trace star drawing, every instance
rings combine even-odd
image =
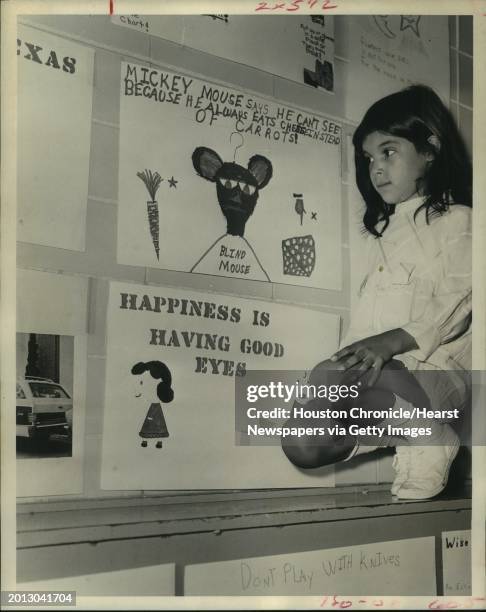
[[[419,25],[420,20],[422,16],[412,15],[401,15],[400,27],[400,31],[404,31],[410,28],[415,35],[420,38]]]

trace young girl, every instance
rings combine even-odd
[[[412,411],[413,407],[444,411],[445,417],[431,421],[423,419],[389,419],[379,424],[399,426],[410,432],[412,427],[430,427],[431,435],[394,437],[390,436],[372,441],[346,437],[331,447],[314,437],[286,438],[282,443],[284,452],[293,463],[301,467],[316,467],[343,460],[385,445],[397,446],[393,465],[397,473],[391,491],[402,499],[424,499],[438,495],[446,485],[450,467],[459,449],[459,438],[447,422],[447,411],[464,409],[470,393],[469,371],[471,367],[471,200],[472,168],[464,144],[452,117],[437,95],[428,87],[416,85],[381,99],[368,110],[353,136],[357,185],[366,205],[363,221],[368,243],[368,271],[359,289],[359,300],[341,349],[313,370],[309,383],[317,384],[328,369],[341,370],[360,378],[363,390],[356,405],[372,409],[397,406]]]

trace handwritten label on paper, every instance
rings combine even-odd
[[[442,532],[442,554],[443,576],[443,590],[445,595],[470,595],[471,591],[471,530],[461,530],[459,531]]]
[[[404,609],[410,601],[415,605],[419,604],[422,609],[440,610],[453,609],[483,609],[485,598],[481,597],[476,597],[450,598],[442,597],[430,599],[422,598],[417,603],[417,598],[397,597],[344,597],[333,595],[331,596],[323,596],[319,608],[331,610],[336,609],[376,609],[381,608],[386,609]]]
[[[146,17],[138,15],[121,15],[115,18],[120,21],[122,25],[126,25],[144,32],[149,33],[150,31],[150,26],[149,21]]]
[[[378,99],[413,83],[422,83],[430,86],[445,99],[449,97],[448,23],[447,16],[391,15],[363,15],[346,18],[348,52],[350,61],[345,83],[346,97],[346,116],[359,122],[369,106]]]
[[[255,12],[265,11],[274,12],[285,12],[290,13],[306,9],[321,10],[323,11],[337,8],[338,4],[334,4],[329,0],[291,0],[286,2],[278,1],[271,2],[263,1],[259,1],[255,9]]]
[[[428,537],[322,550],[188,566],[185,575],[186,595],[309,595],[333,592],[349,595],[358,594],[363,595],[434,595],[436,591],[434,537]],[[344,603],[338,607],[350,607],[351,603]]]

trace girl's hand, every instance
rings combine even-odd
[[[409,334],[400,328],[365,338],[340,350],[331,356],[330,360],[338,366],[338,364],[346,370],[358,365],[356,374],[350,378],[355,381],[369,370],[373,370],[367,382],[367,386],[373,386],[377,380],[383,367],[394,355],[403,353],[418,348],[415,339]]]

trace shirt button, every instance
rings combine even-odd
[[[380,273],[381,272],[385,269],[384,268],[381,264],[378,269]]]

